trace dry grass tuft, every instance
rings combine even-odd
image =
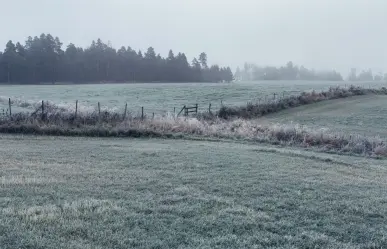
[[[293,123],[287,124],[278,124],[262,125],[259,121],[255,120],[236,119],[228,121],[222,119],[206,120],[199,120],[195,118],[177,118],[165,117],[163,118],[142,120],[128,120],[114,125],[108,125],[92,126],[88,125],[76,127],[68,125],[64,126],[56,124],[43,124],[39,123],[31,124],[6,124],[0,125],[0,132],[5,133],[14,133],[48,135],[75,136],[114,137],[161,137],[166,138],[199,137],[237,139],[265,143],[318,148],[325,151],[364,155],[384,155],[381,150],[387,145],[384,141],[376,137],[366,137],[355,135],[347,135],[336,133],[332,133],[325,129],[317,130]]]

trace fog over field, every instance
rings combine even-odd
[[[3,1],[1,5],[2,12],[0,20],[3,24],[0,42],[3,46],[10,40],[24,42],[27,37],[47,33],[60,37],[65,46],[71,42],[79,46],[85,47],[98,38],[108,41],[116,48],[129,45],[136,49],[145,49],[152,46],[165,57],[170,49],[186,52],[189,61],[203,51],[207,52],[211,63],[217,63],[221,65],[229,65],[234,69],[246,61],[263,65],[282,65],[291,60],[297,64],[321,70],[336,69],[346,77],[350,68],[370,69],[374,72],[387,71],[387,36],[382,27],[387,21],[386,9],[387,2],[382,0],[257,0],[166,0],[162,1],[156,0],[81,0],[38,0],[34,1],[23,0],[19,1]]]
[[[383,29],[387,22],[387,0],[33,0],[5,1],[1,2],[0,75],[0,249],[27,248],[89,249],[166,248],[387,248],[387,114],[387,32]]]

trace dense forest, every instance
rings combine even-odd
[[[141,50],[136,52],[130,47],[122,47],[117,50],[99,39],[92,42],[88,48],[82,48],[70,43],[64,51],[60,39],[49,34],[42,34],[38,37],[29,37],[24,45],[10,41],[6,45],[4,52],[0,52],[0,82],[10,83],[73,82],[185,82],[229,82],[233,80],[233,75],[230,67],[220,67],[216,65],[208,66],[206,53],[202,53],[189,64],[184,53],[175,54],[170,50],[167,58],[163,58],[150,46],[144,54]]]
[[[246,81],[265,80],[320,80],[335,81],[339,81],[343,80],[341,74],[333,70],[331,71],[317,71],[308,69],[303,66],[296,66],[291,62],[287,62],[286,66],[278,67],[270,66],[262,67],[252,64],[245,63],[243,69],[237,68],[235,75],[235,79],[240,80]]]

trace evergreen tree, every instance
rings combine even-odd
[[[208,67],[207,62],[207,54],[203,52],[199,55],[199,60],[201,64],[201,66],[205,69],[209,68]]]
[[[112,47],[109,41],[106,45],[100,38],[91,42],[90,46],[84,49],[71,43],[62,51],[63,44],[58,37],[43,33],[39,36],[33,37],[29,36],[23,45],[19,42],[15,45],[11,40],[6,44],[4,52],[0,52],[0,82],[17,83],[61,82],[151,82],[155,81],[174,82],[197,82],[208,81],[212,82],[231,81],[233,72],[228,68],[221,68],[216,65],[209,68],[207,64],[207,57],[206,53],[201,53],[198,59],[194,58],[191,66],[185,54],[180,52],[176,56],[171,49],[165,59],[150,46],[144,54],[140,50],[136,52],[130,46],[126,47],[122,46],[117,50]]]

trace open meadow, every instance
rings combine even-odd
[[[385,222],[387,215],[386,192],[387,174],[386,161],[325,154],[280,148],[237,143],[152,139],[120,139],[19,136],[1,135],[0,142],[7,146],[1,146],[0,207],[0,248],[223,248],[383,248],[387,246],[387,228]]]
[[[386,106],[387,96],[385,90],[378,92],[355,88],[334,90],[319,94],[309,93],[285,101],[295,104],[262,116],[240,117],[225,119],[213,115],[193,117],[176,117],[172,116],[140,119],[111,113],[73,116],[73,111],[12,117],[0,119],[0,220],[0,248],[59,248],[63,249],[106,248],[357,248],[387,248],[387,157]],[[136,92],[145,89],[153,94],[141,96],[149,101],[149,108],[172,108],[168,104],[187,100],[189,96],[208,101],[216,98],[246,106],[246,96],[283,90],[294,91],[313,90],[299,81],[292,89],[273,84],[265,89],[263,85],[249,83],[217,85],[166,85],[165,96],[158,97],[156,84],[145,84],[137,89],[134,85],[28,86],[31,95],[24,98],[31,102],[34,89],[45,89],[52,92],[52,98],[65,106],[71,95],[82,97],[88,90],[94,101],[128,101],[131,97],[119,95],[126,88]],[[23,105],[21,100],[19,108],[32,109],[33,105]],[[23,86],[0,86],[5,90]],[[106,90],[117,87],[115,94]],[[206,86],[210,95],[203,94]],[[157,104],[157,98],[166,100]],[[68,95],[59,94],[66,89]],[[74,95],[77,88],[80,95]],[[169,91],[175,91],[175,98]]]
[[[123,112],[125,103],[128,103],[128,111],[137,114],[144,107],[145,112],[149,114],[153,113],[162,114],[176,110],[180,110],[183,105],[193,105],[198,103],[200,111],[207,111],[210,102],[213,110],[219,110],[222,101],[224,105],[230,106],[243,105],[249,102],[265,101],[266,95],[268,100],[273,98],[273,93],[277,93],[277,97],[296,95],[303,91],[319,91],[326,90],[330,87],[343,86],[352,84],[364,87],[380,88],[386,86],[387,82],[345,82],[313,81],[263,81],[257,82],[213,83],[159,83],[137,84],[94,84],[74,85],[70,84],[64,85],[0,85],[0,112],[8,110],[8,99],[10,98],[14,103],[12,108],[14,112],[35,110],[36,104],[44,100],[69,109],[75,109],[75,101],[79,100],[79,111],[96,111],[98,101],[103,109]]]

